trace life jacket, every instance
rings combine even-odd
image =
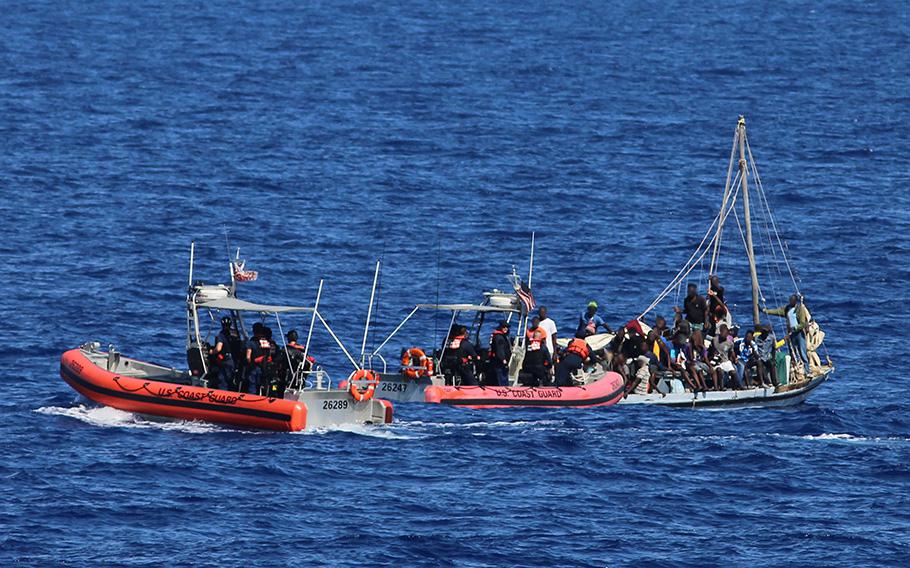
[[[584,360],[590,355],[590,348],[584,339],[574,338],[570,342],[566,348],[566,353],[572,354],[576,354]]]
[[[542,329],[538,327],[538,328],[531,330],[530,328],[526,333],[528,343],[527,344],[527,351],[539,351],[546,340],[547,336],[546,332]]]
[[[488,359],[493,360],[497,359],[495,348],[495,344],[496,336],[499,335],[506,336],[507,332],[503,330],[497,329],[492,332],[490,340],[490,346],[488,352]]]
[[[252,361],[257,364],[266,363],[270,363],[272,360],[272,345],[270,341],[264,337],[254,337],[250,343]]]
[[[469,351],[465,349],[464,345],[467,341],[467,335],[460,335],[451,339],[446,347],[446,351],[444,358],[448,361],[450,365],[455,364],[466,364],[470,362],[470,358]]]

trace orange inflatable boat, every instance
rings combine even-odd
[[[80,394],[97,403],[129,412],[188,420],[199,420],[248,428],[282,431],[298,431],[308,427],[359,421],[364,422],[389,423],[392,419],[392,406],[388,401],[378,400],[359,402],[352,399],[346,390],[300,391],[299,400],[281,399],[231,391],[191,386],[191,376],[183,371],[124,357],[113,351],[103,352],[88,344],[80,348],[67,351],[61,357],[60,373],[62,378]]]
[[[426,402],[473,408],[540,407],[587,407],[612,405],[621,400],[625,390],[622,376],[614,372],[606,372],[602,378],[583,386],[569,387],[541,387],[455,386],[444,386],[436,385],[427,387],[424,394]]]

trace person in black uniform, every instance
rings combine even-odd
[[[547,348],[546,341],[547,334],[539,325],[539,317],[534,317],[528,326],[526,337],[526,352],[522,369],[522,383],[526,386],[549,386],[551,382],[549,370],[551,366],[551,356]]]
[[[453,379],[458,378],[461,386],[475,386],[477,383],[474,371],[474,365],[479,359],[475,348],[467,338],[467,328],[463,326],[456,326],[453,330],[445,349],[443,364],[444,373],[448,373]]]
[[[221,317],[221,330],[215,338],[215,343],[210,352],[211,359],[216,375],[216,383],[213,387],[223,390],[231,390],[233,387],[235,366],[231,350],[232,332],[232,319],[228,316]]]
[[[594,358],[593,351],[585,340],[587,333],[583,330],[577,332],[565,349],[561,361],[557,364],[555,373],[556,377],[556,386],[560,387],[573,386],[571,376],[572,373],[583,367],[586,361],[594,362]]]
[[[490,382],[494,386],[509,386],[509,362],[511,358],[511,338],[509,335],[510,325],[507,321],[503,320],[492,334],[490,342],[489,359],[491,374]]]
[[[276,357],[275,364],[277,371],[270,389],[270,397],[282,398],[286,389],[297,374],[301,371],[305,373],[310,371],[315,359],[308,355],[304,357],[305,346],[298,343],[299,336],[297,330],[290,330],[286,335],[286,354],[282,353]]]
[[[260,394],[260,389],[263,385],[263,376],[265,370],[272,360],[271,353],[271,343],[266,335],[266,328],[260,324],[254,324],[253,329],[253,335],[248,342],[246,352],[247,369],[246,378],[246,391],[255,394]]]

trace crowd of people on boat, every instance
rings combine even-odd
[[[579,316],[573,338],[561,350],[557,346],[557,327],[544,306],[528,320],[518,378],[519,384],[527,386],[575,386],[578,371],[598,364],[623,376],[627,393],[646,394],[657,391],[660,380],[679,380],[686,391],[698,392],[780,386],[777,351],[782,344],[788,344],[797,365],[808,371],[806,330],[811,318],[800,295],[791,296],[788,304],[779,308],[763,310],[765,314],[786,318],[787,339],[779,344],[771,326],[766,323],[745,331],[734,325],[719,278],[711,276],[706,297],[701,295],[696,284],[690,283],[681,306],[675,307],[672,327],[663,316],[657,316],[649,330],[638,320],[633,320],[614,331],[599,313],[597,302],[591,301]],[[451,384],[508,386],[513,359],[510,321],[502,320],[494,329],[485,349],[470,340],[467,327],[454,325],[441,349],[441,370]],[[597,349],[592,348],[587,338],[602,332],[614,335],[607,344]]]
[[[220,321],[221,327],[212,344],[202,347],[208,358],[208,374],[203,378],[210,387],[281,398],[293,379],[303,373],[310,372],[316,360],[309,354],[305,355],[305,347],[298,342],[299,336],[297,330],[290,330],[285,337],[285,345],[279,346],[273,338],[271,328],[259,322],[253,323],[250,338],[242,340],[236,320],[229,316],[223,316]],[[201,373],[201,365],[196,365],[197,370]],[[191,361],[195,349],[191,349]]]

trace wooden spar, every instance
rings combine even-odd
[[[739,141],[739,150],[740,158],[739,163],[743,193],[743,202],[745,213],[745,224],[747,256],[750,270],[752,289],[752,300],[753,322],[755,329],[760,325],[759,294],[758,278],[754,254],[751,226],[751,217],[749,200],[747,164],[745,154],[745,118],[740,116],[737,129],[737,134]]]
[[[722,236],[722,231],[726,217],[726,211],[731,189],[731,183],[737,144],[739,133],[738,127],[735,132],[729,160],[724,192],[720,212],[716,234],[714,239],[712,255],[709,270],[709,277],[716,273],[718,253]]]

